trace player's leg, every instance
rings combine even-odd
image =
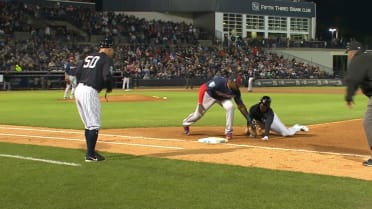
[[[130,78],[128,76],[127,81],[127,88],[129,91],[130,87]]]
[[[85,137],[87,146],[86,161],[90,161],[90,160],[94,161],[103,160],[104,158],[99,155],[99,159],[96,155],[95,147],[98,137],[98,132],[101,126],[101,106],[98,95],[97,91],[90,87],[80,84],[79,84],[75,92],[76,102],[80,116],[84,124],[85,128]]]
[[[66,83],[66,87],[64,93],[64,99],[67,99],[68,97],[68,92],[71,86],[71,84],[70,83]]]
[[[209,94],[205,93],[203,97],[203,100],[202,105],[203,109],[200,109],[199,103],[196,107],[195,111],[183,120],[183,125],[186,126],[192,125],[194,123],[199,120],[216,101],[216,100],[212,98]]]
[[[77,81],[76,76],[70,76],[71,90],[70,95],[70,99],[73,99],[75,96],[75,90],[77,85]]]
[[[205,92],[203,97],[202,108],[201,110],[199,104],[197,104],[195,111],[187,116],[183,121],[183,123],[182,123],[184,127],[192,125],[194,123],[204,116],[204,115],[208,110],[216,101],[216,100],[212,98],[209,94]]]
[[[296,132],[300,131],[300,128],[296,127],[292,127],[288,128],[283,124],[276,113],[274,113],[274,118],[273,122],[271,126],[271,130],[275,132],[280,135],[285,136],[291,136],[295,134]]]
[[[253,90],[253,84],[254,78],[253,77],[249,77],[248,82],[248,92],[252,92]]]
[[[366,134],[367,140],[369,147],[371,156],[370,159],[364,162],[363,163],[364,166],[372,166],[372,127],[372,98],[370,98],[368,103],[364,118],[363,123],[364,130]]]
[[[227,99],[229,100],[224,100],[220,103],[223,108],[225,109],[226,113],[226,119],[225,132],[226,138],[231,139],[232,135],[233,129],[234,113],[235,109],[233,102],[231,99]]]

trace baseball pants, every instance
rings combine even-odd
[[[98,92],[93,88],[89,86],[87,86],[81,83],[79,83],[75,91],[76,102],[78,110],[78,111],[86,129],[91,130],[96,130],[100,129],[101,125],[101,104],[99,98]]]
[[[216,103],[223,107],[225,109],[226,113],[226,119],[225,134],[228,133],[232,133],[233,129],[234,112],[235,108],[232,100],[230,99],[219,101],[213,98],[206,92],[205,91],[203,98],[202,105],[205,111],[201,111],[199,108],[199,103],[197,106],[194,112],[192,113],[187,117],[183,120],[183,126],[189,126],[191,125],[203,117],[204,115],[208,110],[210,108]]]

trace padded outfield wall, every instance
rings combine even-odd
[[[14,90],[29,90],[62,89],[65,87],[64,74],[63,72],[12,72],[10,75],[11,88]],[[257,79],[254,85],[257,87],[265,87],[308,86],[344,86],[342,79]],[[181,78],[179,79],[165,79],[161,80],[157,79],[139,79],[131,78],[131,88],[152,87],[182,87],[186,85],[186,80]],[[121,73],[117,71],[114,75],[115,81],[115,88],[121,88],[122,86]],[[208,80],[208,78],[196,78],[191,80],[191,82],[197,89],[199,85]],[[0,79],[0,90],[2,90],[4,80]],[[3,78],[4,72],[0,71],[0,78]],[[246,88],[247,82],[245,79],[244,85]]]

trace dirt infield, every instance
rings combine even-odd
[[[197,142],[197,139],[212,136],[221,136],[223,127],[192,127],[192,132],[190,136],[183,135],[182,128],[146,128],[124,129],[113,129],[101,130],[99,141],[97,145],[98,150],[107,152],[122,153],[186,160],[247,166],[330,175],[372,180],[372,169],[361,166],[361,162],[369,157],[367,146],[360,119],[335,123],[312,125],[309,132],[303,132],[293,137],[271,136],[270,141],[262,141],[258,138],[253,140],[243,135],[244,127],[236,127],[234,137],[228,144],[205,144]],[[85,145],[83,130],[67,130],[31,127],[20,127],[0,125],[0,141],[5,142],[84,149]]]
[[[351,120],[332,123],[309,125],[310,131],[300,133],[292,137],[283,137],[272,135],[269,141],[263,141],[259,138],[251,139],[244,136],[244,127],[234,127],[234,138],[225,144],[205,144],[197,142],[198,139],[211,136],[222,137],[224,127],[191,127],[191,135],[187,136],[183,134],[182,127],[152,128],[110,129],[101,130],[97,148],[101,151],[175,159],[226,164],[282,170],[355,178],[368,180],[372,180],[372,168],[363,167],[361,163],[369,157],[369,150],[363,130],[361,120]],[[5,142],[51,146],[79,149],[85,149],[83,130],[57,129],[0,125],[0,141]],[[130,99],[118,96],[110,97],[110,101],[122,101],[122,99],[135,100],[132,95]],[[167,98],[150,98],[161,101]],[[309,89],[307,93],[314,90]]]

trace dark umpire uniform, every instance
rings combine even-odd
[[[348,44],[347,49],[349,64],[346,76],[345,77],[346,87],[347,85],[345,101],[347,105],[351,108],[353,105],[353,97],[359,88],[362,90],[363,94],[367,96],[369,100],[365,114],[364,118],[363,125],[371,152],[371,158],[364,162],[363,163],[364,166],[372,166],[372,97],[372,53],[366,52],[360,42],[353,41]]]
[[[105,158],[96,152],[95,148],[98,137],[98,133],[101,126],[101,104],[99,98],[99,92],[106,87],[106,92],[112,92],[113,83],[112,72],[114,68],[112,57],[114,52],[113,47],[113,43],[111,39],[107,38],[100,42],[100,47],[99,52],[92,53],[85,57],[78,69],[76,74],[78,85],[75,92],[76,102],[79,113],[85,127],[85,136],[87,147],[87,151],[85,161],[92,162],[104,160]]]

